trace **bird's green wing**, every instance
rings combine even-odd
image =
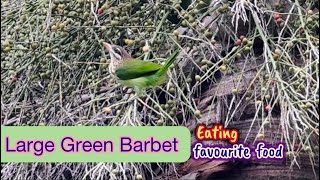
[[[116,69],[115,73],[117,77],[121,80],[126,80],[133,79],[145,76],[151,75],[157,72],[162,66],[158,64],[154,63],[135,59],[136,60],[130,60],[126,62],[117,69]]]

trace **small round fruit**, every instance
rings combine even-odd
[[[279,13],[275,13],[273,17],[274,17],[275,21],[276,20],[280,18],[282,18],[282,17]]]
[[[279,55],[283,54],[282,53],[282,51],[281,50],[277,48],[277,50],[276,48],[274,52]]]
[[[206,30],[205,35],[209,40],[213,35],[213,33],[209,31],[207,31]]]
[[[289,41],[287,45],[289,49],[290,48],[293,48],[294,44],[292,41]]]
[[[182,28],[183,27],[187,27],[188,24],[186,20],[183,20],[181,23]]]
[[[89,17],[90,15],[90,13],[86,11],[87,12],[83,12],[85,13],[83,14],[85,18]]]
[[[169,88],[175,87],[175,85],[171,82],[169,82],[168,85]]]
[[[201,67],[202,72],[203,71],[207,70],[208,66],[206,64],[202,66]]]
[[[240,46],[242,42],[241,39],[237,39],[235,43],[235,45]]]
[[[229,64],[230,63],[230,59],[226,58],[224,58],[222,62],[224,63],[222,64]]]
[[[112,169],[112,171],[111,172],[116,175],[117,175],[121,172],[117,169]]]
[[[196,117],[200,117],[201,115],[201,114],[200,110],[196,110],[194,113],[194,114]]]
[[[310,15],[313,15],[314,14],[313,10],[309,9],[311,10],[309,10],[306,12]]]
[[[266,136],[262,133],[258,133],[260,134],[257,134],[257,139],[262,139]]]
[[[175,7],[178,11],[181,7],[180,4],[175,4],[174,8]]]
[[[3,43],[3,46],[6,47],[10,46],[10,44],[9,40],[5,40]]]
[[[45,49],[46,53],[47,53],[51,52],[51,48],[49,47],[45,47]]]
[[[274,54],[273,56],[274,60],[279,60],[280,59],[280,55],[278,54]]]
[[[174,30],[173,33],[175,36],[179,36],[179,31],[178,30]]]
[[[232,89],[232,94],[237,94],[238,93],[238,89],[237,88],[233,88],[235,89]]]
[[[150,50],[150,46],[145,46],[142,48],[143,52],[149,52]]]
[[[55,25],[52,25],[51,28],[51,30],[55,31],[59,28]]]
[[[176,89],[175,91],[175,87],[174,89],[173,87],[169,89],[170,94],[171,93],[175,93]]]
[[[183,15],[183,18],[188,20],[189,19],[189,15],[187,13]]]
[[[284,21],[283,20],[282,18],[278,18],[277,20],[276,18],[276,23],[279,24],[280,24]]]
[[[195,78],[196,81],[200,81],[201,80],[201,76],[200,75],[196,75]]]
[[[157,121],[157,125],[161,126],[162,125],[164,124],[164,121],[161,119]],[[142,179],[142,178],[141,177],[141,179]]]
[[[37,48],[38,47],[38,43],[37,42],[33,42],[31,45],[31,47],[33,50]]]
[[[267,105],[266,104],[265,109],[266,112],[270,112],[272,108],[271,105]]]
[[[100,15],[104,13],[104,9],[103,8],[99,8],[97,11],[97,15],[98,14]]]
[[[242,42],[244,45],[248,44],[248,39],[247,38],[243,38],[242,41]]]
[[[117,26],[119,23],[119,21],[113,20],[111,22],[112,27],[113,26]]]
[[[140,174],[137,174],[136,176],[136,180],[142,180],[143,178],[144,177]]]
[[[191,23],[192,23],[196,20],[191,16],[189,15],[188,21]]]
[[[134,40],[130,40],[130,38],[127,42],[128,45],[131,46],[136,42]]]
[[[311,108],[313,106],[312,103],[308,102],[305,104],[308,108]]]
[[[4,51],[7,52],[11,51],[11,47],[8,46],[4,48]]]
[[[51,53],[47,53],[46,56],[47,58],[51,58],[52,56],[52,54]]]
[[[175,116],[175,112],[171,110],[169,113],[170,116],[173,117]]]
[[[103,33],[104,32],[107,30],[107,27],[105,26],[101,26],[100,29]]]
[[[304,146],[304,151],[309,152],[311,152],[311,147],[310,146],[306,146],[305,148]]]
[[[170,105],[174,104],[174,101],[170,99],[170,101],[169,99],[167,103]]]
[[[251,47],[247,46],[248,47],[245,47],[243,51],[245,51],[243,52],[247,54],[251,52]]]
[[[257,100],[256,103],[257,106],[259,106],[262,102],[263,101]]]
[[[104,107],[102,110],[103,112],[108,114],[111,113],[112,113],[112,109],[109,107]]]
[[[220,68],[221,71],[226,71],[227,69],[226,65],[221,65]]]
[[[42,122],[40,122],[38,126],[46,126],[46,124]]]
[[[103,58],[102,57],[99,61],[101,62],[99,63],[106,63],[107,61],[107,59]]]
[[[64,29],[65,27],[65,23],[60,23],[59,26],[60,29]]]
[[[272,95],[269,94],[265,95],[265,99],[268,100],[272,99],[271,98],[271,96]]]

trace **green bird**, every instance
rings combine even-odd
[[[109,71],[113,77],[115,77],[118,82],[124,86],[133,87],[138,95],[140,97],[147,88],[152,88],[158,86],[162,84],[166,81],[167,77],[167,72],[170,66],[175,60],[179,52],[177,49],[166,61],[164,65],[162,65],[150,62],[144,61],[138,58],[136,59],[132,58],[125,49],[120,46],[110,44],[103,41],[103,45],[108,51],[110,53],[111,61],[109,65]]]

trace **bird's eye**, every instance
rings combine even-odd
[[[117,47],[115,49],[114,47],[114,52],[119,55],[121,56],[122,52],[121,54],[121,49]]]
[[[118,60],[121,60],[122,58],[122,52],[120,48],[116,47],[113,48],[114,53],[114,57]]]

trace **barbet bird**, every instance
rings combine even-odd
[[[132,58],[125,49],[120,46],[110,44],[103,41],[103,45],[108,51],[110,53],[111,61],[109,65],[109,71],[113,77],[115,77],[118,82],[124,86],[133,87],[138,95],[141,96],[147,88],[150,88],[158,86],[162,84],[166,81],[167,75],[166,73],[170,66],[175,60],[177,56],[179,51],[177,50],[167,59],[164,65],[162,65],[150,62],[144,61],[138,58],[136,59]]]

